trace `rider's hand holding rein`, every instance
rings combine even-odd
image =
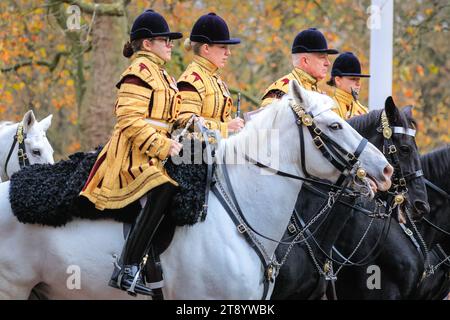
[[[244,120],[241,118],[237,117],[228,122],[227,127],[228,125],[228,131],[231,132],[239,132],[244,126]]]
[[[172,139],[169,139],[171,143],[169,151],[169,155],[172,156],[174,156],[178,155],[181,150],[183,146],[182,144]]]

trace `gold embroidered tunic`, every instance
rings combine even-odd
[[[277,99],[281,99],[282,96],[288,92],[289,86],[289,82],[294,79],[296,79],[300,85],[304,88],[308,90],[317,92],[322,93],[317,86],[317,80],[313,77],[304,71],[298,68],[293,68],[292,72],[280,78],[267,88],[263,95],[261,107],[264,107],[271,103]]]
[[[232,120],[231,117],[232,101],[230,93],[226,84],[220,77],[218,73],[218,68],[210,61],[200,56],[195,55],[193,61],[179,78],[178,83],[179,91],[178,96],[181,102],[181,106],[178,121],[181,126],[185,126],[187,122],[193,114],[205,118],[205,125],[211,130],[219,130],[222,136],[226,138],[228,135],[228,122]]]
[[[155,54],[139,50],[135,55],[131,64],[122,75],[118,85],[118,94],[115,106],[115,113],[117,120],[112,136],[99,155],[96,162],[80,195],[86,197],[100,210],[121,208],[139,199],[153,188],[167,182],[176,183],[167,174],[161,162],[168,156],[171,143],[168,138],[174,121],[178,114],[179,101],[174,98],[178,92],[175,79],[168,75],[163,68],[164,61]]]
[[[333,109],[340,117],[346,120],[355,116],[356,116],[368,113],[368,108],[364,106],[357,100],[353,98],[352,94],[346,92],[338,88],[335,88],[333,99],[335,102],[335,106]]]

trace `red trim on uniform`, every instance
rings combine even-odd
[[[285,78],[281,80],[283,82],[283,86],[289,84],[289,81],[291,81],[287,78]]]
[[[133,147],[131,144],[129,152],[129,165],[127,170],[128,172],[131,176],[134,181],[136,178],[132,172],[131,169],[133,165],[132,157],[133,157],[132,151]]]
[[[140,70],[139,68],[140,72],[142,72],[142,70],[147,70],[150,74],[150,71],[147,66],[143,63],[140,63],[139,66]]]
[[[193,75],[195,78],[193,82],[198,81],[196,80],[201,80],[202,82],[202,79],[198,73],[194,72],[192,72],[191,75]]]
[[[106,157],[106,153],[104,153],[95,163],[84,186],[82,190],[82,191],[86,191],[85,190],[90,182],[97,171],[100,165],[102,164]]]

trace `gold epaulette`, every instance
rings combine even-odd
[[[264,98],[270,91],[274,90],[278,90],[284,92],[285,94],[288,92],[289,88],[289,83],[293,78],[292,74],[291,73],[285,76],[284,76],[276,81],[271,85],[267,88],[263,95]]]
[[[157,65],[150,62],[147,58],[143,57],[139,57],[134,59],[132,63],[121,75],[121,79],[129,75],[133,75],[138,77],[150,85],[154,82],[154,75],[159,72]]]
[[[185,82],[191,84],[196,90],[200,95],[203,98],[206,92],[204,80],[205,79],[207,78],[207,75],[204,75],[201,69],[192,64],[190,64],[183,74],[182,74],[178,80],[178,83]]]

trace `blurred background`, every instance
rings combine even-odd
[[[227,67],[222,71],[222,77],[228,84],[236,102],[237,92],[242,92],[242,111],[257,109],[262,93],[268,85],[292,69],[290,54],[291,43],[298,32],[309,27],[317,27],[326,35],[329,47],[344,51],[352,51],[360,58],[364,72],[369,72],[370,34],[367,24],[370,0],[295,0],[273,1],[263,0],[179,1],[81,0],[77,1],[49,0],[1,0],[0,5],[0,120],[20,121],[26,111],[32,109],[39,120],[50,114],[54,115],[48,138],[55,150],[55,159],[59,160],[76,151],[87,151],[108,140],[115,121],[113,110],[116,94],[115,85],[120,75],[129,62],[122,54],[123,44],[127,41],[133,18],[149,7],[160,13],[167,19],[171,30],[183,32],[184,37],[188,37],[193,24],[198,17],[209,12],[215,12],[227,21],[232,35],[241,38],[242,44],[232,47],[232,56]],[[397,1],[394,4],[393,98],[398,106],[413,105],[415,117],[419,125],[417,140],[420,151],[425,152],[450,142],[449,128],[450,86],[450,2],[446,0],[422,1]],[[176,41],[171,62],[166,66],[169,73],[177,79],[192,58],[183,48],[182,41]],[[362,79],[361,101],[367,105],[369,81]],[[331,88],[322,81],[321,89],[331,93]]]

